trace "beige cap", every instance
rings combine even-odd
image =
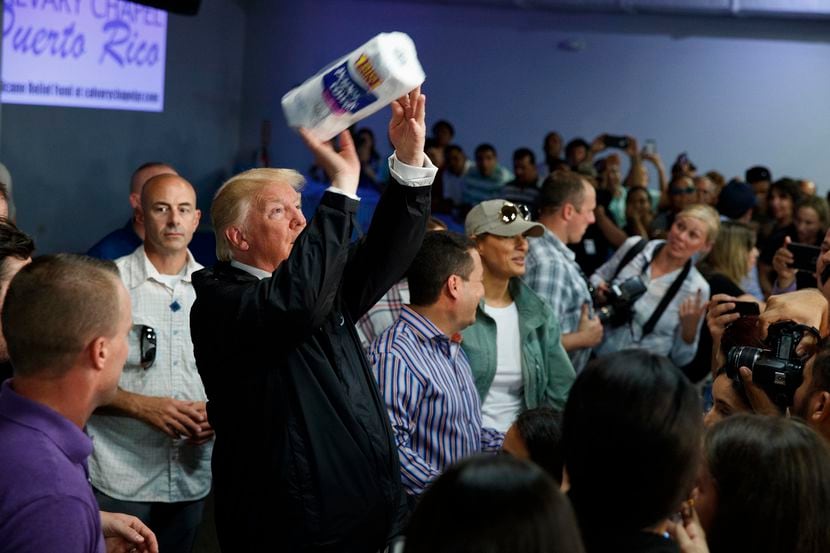
[[[475,236],[486,233],[498,236],[509,237],[520,235],[539,237],[544,233],[544,227],[540,224],[529,220],[529,211],[525,206],[502,199],[494,199],[479,203],[470,210],[465,219],[465,231],[468,236]]]

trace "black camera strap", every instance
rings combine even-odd
[[[610,283],[614,281],[619,274],[633,259],[636,255],[643,251],[648,242],[647,240],[641,238],[638,242],[633,245],[623,256],[613,274],[608,282]]]
[[[691,271],[692,265],[691,258],[685,264],[679,275],[674,280],[649,319],[646,322],[643,327],[642,338],[644,338],[652,332],[665,311],[678,292],[683,283]],[[647,270],[653,260],[657,255],[665,244],[665,243],[657,246],[654,251],[651,259],[647,260],[642,270],[643,274]]]

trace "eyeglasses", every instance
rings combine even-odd
[[[505,201],[500,211],[500,219],[502,223],[509,224],[516,220],[520,216],[524,221],[529,221],[531,216],[529,208],[522,204],[515,204],[511,202]]]
[[[156,349],[157,341],[156,333],[154,328],[146,325],[136,325],[136,329],[139,337],[140,359],[140,366],[145,370],[150,368],[155,361],[157,348]]]
[[[690,195],[696,193],[696,187],[686,187],[688,188],[677,189],[675,188],[670,190],[670,195],[676,196],[679,195]]]

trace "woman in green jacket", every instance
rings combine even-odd
[[[529,212],[524,206],[500,199],[481,202],[469,212],[465,221],[465,232],[474,238],[483,263],[485,294],[477,310],[476,322],[463,332],[462,346],[467,355],[482,403],[482,425],[505,432],[522,410],[540,406],[563,407],[575,375],[573,367],[561,344],[559,324],[553,312],[536,293],[524,284],[520,277],[524,275],[529,236],[538,237],[543,233],[543,226],[529,220]]]

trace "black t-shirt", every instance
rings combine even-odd
[[[683,371],[691,381],[696,382],[703,379],[711,370],[712,348],[712,338],[705,320],[701,328],[697,351],[693,360],[682,368]],[[746,293],[731,280],[721,273],[702,273],[710,287],[710,298],[717,294],[726,294],[737,297]]]

